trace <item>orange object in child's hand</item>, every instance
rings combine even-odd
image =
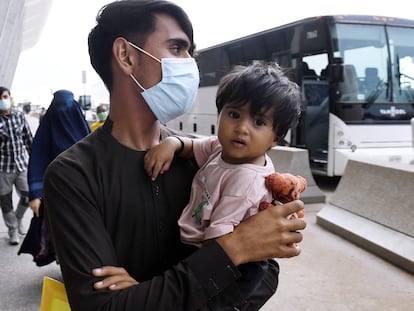
[[[273,199],[273,203],[265,202],[261,202],[259,206],[260,211],[265,209],[271,206],[281,204],[287,203],[299,199],[300,193],[304,192],[307,186],[307,182],[306,179],[299,175],[295,176],[289,173],[279,173],[275,172],[265,178],[265,184],[268,189],[272,192]],[[304,211],[302,210],[294,214],[288,216],[288,219],[303,218],[304,216]],[[292,247],[297,247],[296,242],[288,245]]]
[[[307,186],[307,181],[303,177],[299,175],[295,176],[289,173],[284,173],[282,174],[276,172],[266,177],[265,184],[268,189],[272,191],[273,198],[281,202],[282,203],[286,203],[295,200],[299,199],[300,193],[304,192]]]

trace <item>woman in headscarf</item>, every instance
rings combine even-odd
[[[90,133],[90,129],[78,103],[75,101],[73,93],[67,90],[60,90],[55,92],[52,102],[43,117],[40,123],[33,140],[28,170],[29,198],[29,206],[33,210],[34,216],[28,233],[18,253],[28,253],[32,254],[37,265],[45,265],[55,260],[54,251],[50,249],[51,245],[43,217],[43,208],[42,204],[43,196],[43,177],[48,165],[62,152]]]

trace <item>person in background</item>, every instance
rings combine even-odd
[[[283,139],[289,129],[296,124],[300,115],[301,97],[299,87],[288,79],[278,65],[256,62],[247,67],[238,66],[222,78],[218,88],[216,103],[219,115],[218,128],[218,135],[199,139],[191,139],[187,137],[172,136],[167,138],[148,152],[144,159],[145,168],[153,180],[168,170],[175,155],[190,158],[195,158],[200,169],[194,177],[190,199],[178,222],[183,242],[200,248],[206,241],[220,237],[233,231],[242,221],[259,212],[260,202],[272,202],[272,194],[265,186],[265,178],[274,172],[273,160],[265,153]],[[254,262],[239,266],[242,276],[239,280],[242,297],[242,301],[234,301],[233,307],[236,311],[249,302],[261,286],[269,265],[278,266],[274,260]],[[228,307],[229,299],[216,303],[218,309]],[[263,300],[263,305],[274,292],[269,291],[269,296]],[[275,290],[278,284],[271,284]]]
[[[28,206],[28,194],[27,171],[28,162],[32,143],[32,134],[28,123],[23,112],[21,112],[11,107],[11,103],[10,90],[5,87],[0,87],[0,204],[4,221],[8,229],[9,241],[10,245],[16,245],[20,243],[20,239],[19,234],[23,236],[26,232],[23,222],[23,218]],[[16,210],[14,210],[12,196],[14,186],[20,198]]]
[[[90,127],[92,132],[96,130],[99,127],[103,125],[108,115],[108,109],[107,105],[103,104],[101,104],[96,108],[96,112],[98,119],[98,121],[94,122]]]
[[[189,110],[196,96],[199,83],[198,67],[192,56],[194,50],[193,31],[189,18],[181,8],[172,2],[158,0],[114,1],[103,7],[97,17],[97,24],[90,32],[88,41],[91,63],[104,82],[110,94],[110,113],[104,125],[59,155],[47,168],[44,181],[45,209],[72,311],[115,310],[213,310],[209,303],[216,296],[239,296],[237,279],[241,276],[237,266],[247,262],[265,260],[275,257],[291,257],[299,255],[299,250],[287,245],[302,241],[302,235],[299,231],[307,226],[303,220],[288,220],[287,215],[303,210],[303,202],[297,201],[263,211],[241,223],[233,232],[210,241],[195,251],[181,242],[177,221],[188,201],[193,177],[198,168],[194,160],[181,158],[174,160],[168,172],[153,182],[144,169],[144,157],[147,151],[169,136],[178,133],[162,125]],[[266,273],[266,278],[272,285],[278,279],[275,266]]]
[[[37,219],[32,220],[28,233],[23,242],[18,254],[25,253],[33,254],[34,261],[39,267],[50,263],[55,260],[55,256],[48,232],[43,209],[43,179],[46,168],[55,158],[55,157],[91,132],[79,105],[75,100],[73,93],[67,90],[60,90],[53,93],[53,98],[49,107],[45,113],[33,139],[31,154],[29,161],[28,172],[29,198],[29,205]]]
[[[47,166],[62,152],[90,133],[88,124],[77,101],[75,101],[73,93],[67,90],[58,90],[53,95],[53,99],[49,107],[45,113],[33,139],[32,148],[28,169],[29,199],[29,205],[35,216],[39,217],[39,210],[43,197],[43,179]]]
[[[42,107],[39,113],[39,118],[38,116],[39,120],[39,125],[42,120],[46,112],[46,109],[43,107]]]

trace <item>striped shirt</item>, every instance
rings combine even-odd
[[[11,113],[7,115],[0,114],[0,171],[6,173],[12,173],[21,172],[27,170],[32,140],[32,134],[28,123],[23,113],[12,108]]]

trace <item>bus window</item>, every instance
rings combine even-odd
[[[309,66],[306,62],[302,62],[301,69],[300,68],[302,79],[315,79],[315,81],[318,77],[315,70],[309,68]]]
[[[378,69],[374,67],[369,67],[365,68],[365,78],[363,82],[364,89],[367,91],[365,92],[369,92],[377,87],[381,81],[381,80],[378,75]]]
[[[357,100],[359,88],[358,81],[355,68],[354,65],[350,64],[346,64],[344,65],[343,66],[343,78],[341,82],[339,82],[339,86],[338,88],[340,92],[340,100],[344,101],[348,101]]]
[[[302,57],[302,63],[306,63],[308,65],[309,69],[313,71],[318,78],[320,77],[315,73],[319,73],[328,66],[328,57],[327,53],[321,53],[319,54],[310,55]]]
[[[319,106],[323,103],[322,102],[328,99],[329,91],[329,86],[327,81],[304,80],[302,83],[302,92],[303,96],[306,101],[306,105],[307,107],[314,106]]]

